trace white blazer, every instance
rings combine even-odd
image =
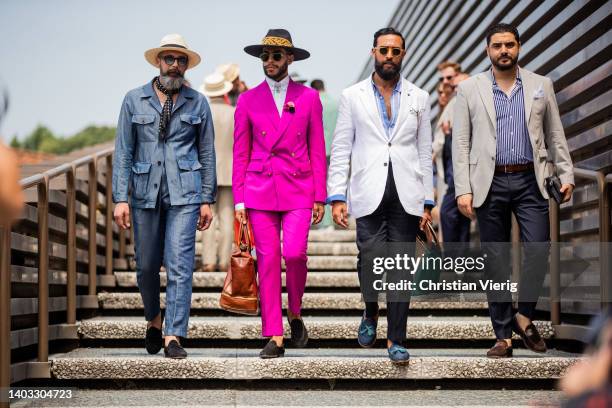
[[[329,201],[346,196],[349,213],[357,218],[371,214],[376,210],[382,200],[386,184],[389,158],[392,162],[393,174],[401,204],[407,213],[420,217],[423,213],[425,200],[433,201],[432,144],[432,135],[429,116],[428,93],[402,78],[400,106],[397,122],[388,140],[381,120],[372,84],[372,78],[368,78],[344,90],[339,103],[337,123],[333,137],[327,187]]]

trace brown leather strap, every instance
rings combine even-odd
[[[533,170],[534,166],[533,163],[526,163],[528,164],[523,164],[505,165],[495,166],[495,173],[505,173],[503,174],[511,173],[515,173],[522,172],[530,170]]]

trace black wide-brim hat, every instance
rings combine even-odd
[[[310,53],[303,49],[295,47],[294,48],[290,33],[284,29],[270,29],[263,39],[261,44],[245,46],[244,51],[248,54],[259,58],[263,51],[264,47],[279,47],[284,48],[291,52],[294,56],[294,61],[304,60],[310,57]]]

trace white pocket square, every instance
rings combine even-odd
[[[533,95],[533,99],[539,99],[544,97],[544,91],[541,85],[540,86],[540,87],[534,91]]]

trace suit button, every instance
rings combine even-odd
[[[296,176],[298,174],[295,172],[294,171],[293,176]]]
[[[271,156],[275,156],[275,153],[273,152],[272,151]]]
[[[157,164],[159,167],[161,165],[161,161],[158,161]]]
[[[295,157],[295,153],[293,151],[291,154],[292,157]]]
[[[270,176],[273,174],[270,172],[267,173],[269,177]]]
[[[298,132],[297,135],[300,136],[301,136],[301,132]]]
[[[158,185],[156,182],[154,185],[154,188],[157,188],[158,186]]]
[[[262,136],[265,136],[267,134],[265,133],[267,132],[263,131],[261,132]]]

